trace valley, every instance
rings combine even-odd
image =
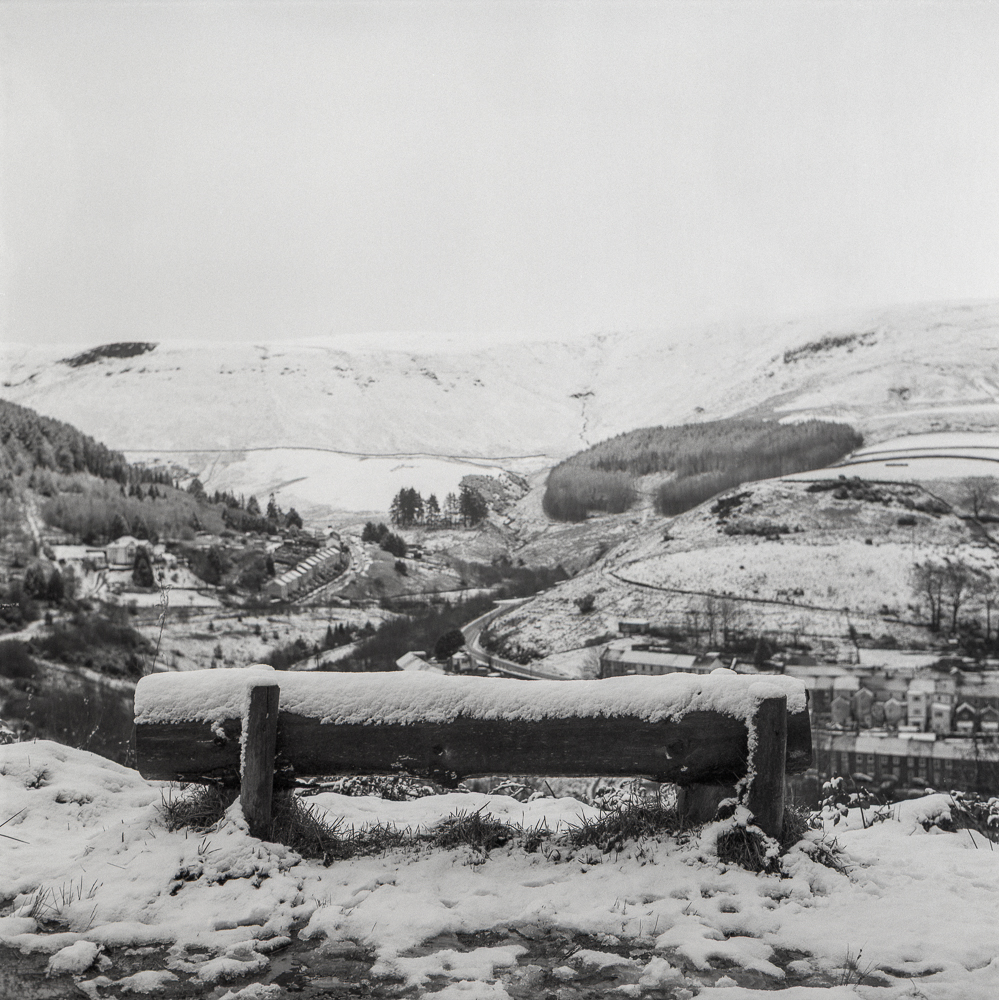
[[[107,653],[114,676],[270,661],[297,669],[389,669],[402,654],[437,641],[416,623],[452,606],[460,626],[496,597],[521,599],[491,620],[478,638],[481,663],[495,656],[544,676],[594,677],[625,621],[641,621],[675,655],[759,666],[802,658],[849,667],[901,649],[985,663],[998,649],[990,595],[999,567],[990,521],[997,499],[988,477],[999,450],[999,305],[977,302],[820,317],[738,331],[721,326],[676,332],[607,334],[565,342],[501,342],[479,347],[439,341],[418,352],[392,341],[251,345],[117,344],[78,353],[4,345],[0,357],[4,397],[92,435],[120,456],[125,484],[65,470],[59,449],[8,453],[3,574],[11,595],[33,578],[34,621],[10,622],[5,641],[24,642],[43,665],[48,631],[87,629],[90,616],[116,615],[138,637],[127,656]],[[586,483],[618,482],[622,500],[568,514],[550,510],[552,469],[584,469]],[[138,583],[132,555],[113,565],[107,556],[119,536],[148,549],[153,578]],[[390,510],[393,497],[408,490],[443,513],[401,520]],[[960,566],[963,581],[920,588],[918,567],[934,568]],[[446,505],[472,490],[485,504],[471,524]],[[55,572],[73,582],[68,605],[44,591]],[[66,664],[101,670],[102,654],[79,655],[65,647]],[[388,547],[365,534],[380,522],[400,541]],[[984,500],[967,496],[971,479],[986,484]],[[679,513],[664,513],[667,495],[678,497]],[[658,420],[674,428],[638,432]],[[799,439],[809,456],[791,458]],[[634,461],[614,456],[636,448]]]

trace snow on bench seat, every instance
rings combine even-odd
[[[135,695],[137,764],[144,778],[241,783],[243,806],[253,829],[265,833],[270,822],[272,785],[311,775],[412,773],[452,786],[464,778],[492,774],[643,776],[693,789],[691,814],[713,810],[709,792],[745,778],[749,806],[767,832],[781,830],[785,773],[803,772],[811,763],[811,740],[804,685],[793,678],[740,676],[725,670],[704,677],[681,674],[571,682],[455,677],[419,673],[319,674],[279,673],[259,664],[249,668],[151,675],[140,680]]]
[[[264,664],[244,668],[153,674],[139,680],[135,696],[135,720],[137,724],[201,721],[215,724],[244,717],[250,688],[263,685],[279,685],[281,711],[335,725],[406,725],[418,723],[444,724],[459,719],[536,721],[580,717],[629,717],[652,723],[680,719],[691,712],[717,712],[749,723],[762,700],[785,695],[789,715],[806,711],[805,686],[797,679],[780,676],[737,675],[730,672],[698,675],[676,673],[652,677],[631,676],[589,681],[532,681],[392,672],[378,673],[281,673]]]

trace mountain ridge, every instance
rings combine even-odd
[[[866,311],[832,320],[814,317],[751,328],[716,326],[670,333],[596,334],[570,341],[534,340],[446,350],[399,349],[338,342],[184,345],[162,342],[141,357],[102,357],[74,368],[65,363],[66,347],[6,346],[0,350],[0,395],[72,424],[121,451],[234,450],[251,447],[320,447],[345,453],[463,455],[473,457],[542,454],[557,460],[611,435],[639,427],[749,414],[792,420],[813,416],[850,421],[874,438],[894,433],[901,421],[925,429],[946,406],[979,425],[999,425],[999,302]]]

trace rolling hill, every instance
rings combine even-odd
[[[0,351],[0,396],[70,423],[132,458],[172,455],[198,471],[217,471],[209,488],[278,489],[287,504],[297,499],[292,482],[307,483],[319,452],[404,458],[411,455],[479,460],[524,472],[548,465],[612,435],[639,427],[742,415],[789,419],[821,418],[850,422],[872,443],[902,432],[999,427],[999,302],[950,305],[923,305],[749,327],[719,326],[682,331],[598,334],[567,342],[507,342],[481,346],[457,340],[420,349],[391,338],[344,338],[263,345],[174,343],[111,345],[75,353],[65,348],[7,344]],[[239,470],[240,452],[261,448],[284,448],[280,470],[265,460]],[[367,470],[357,461],[334,474],[363,478]],[[328,506],[370,503],[344,495]]]

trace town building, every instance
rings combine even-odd
[[[961,790],[992,794],[999,790],[999,747],[995,742],[964,738],[941,738],[935,733],[906,733],[890,734],[883,732],[851,733],[813,732],[813,750],[818,773],[823,776],[838,775],[855,776],[855,780],[875,786],[887,785],[900,788],[927,787],[950,790]]]
[[[646,641],[637,641],[629,639],[618,639],[606,644],[600,656],[600,669],[599,674],[600,678],[630,675],[659,675],[676,672],[697,673],[706,673],[725,664],[715,655],[711,654],[705,656],[675,653],[667,645]]]

